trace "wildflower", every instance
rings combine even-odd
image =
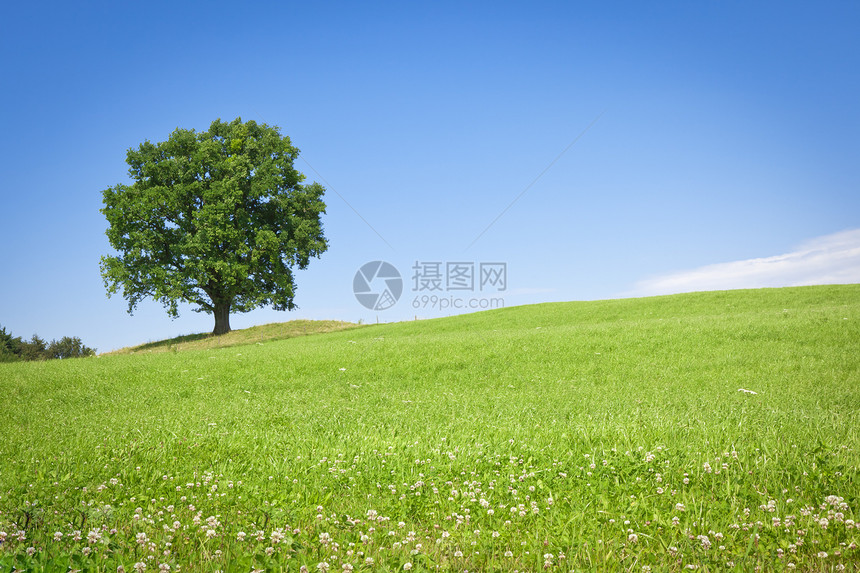
[[[374,564],[374,559],[371,557],[367,557],[365,560],[365,564],[369,566],[373,566]]]
[[[408,562],[403,565],[403,569],[407,571],[412,569],[413,566],[411,562]]]
[[[685,505],[681,503],[676,503],[675,508],[677,511],[684,512],[685,510]]]
[[[146,569],[146,563],[144,562],[136,562],[133,566],[136,572],[137,573],[143,573]]]
[[[28,547],[26,551],[27,555],[32,557],[35,553],[36,551],[35,547]]]
[[[237,541],[242,542],[245,540],[246,534],[244,531],[241,531],[237,533]]]
[[[508,550],[506,552],[505,550],[504,556],[507,558],[512,558],[513,556],[513,555],[512,551]]]
[[[63,533],[58,531],[59,532],[55,532],[53,537],[54,539],[54,541],[59,541],[62,539],[63,535]]]
[[[271,542],[274,544],[280,543],[284,538],[283,530],[278,529],[273,531],[270,535]]]
[[[324,561],[317,564],[317,570],[321,572],[321,573],[325,573],[329,570],[330,566],[328,562]]]
[[[822,551],[820,551],[817,555],[818,558],[824,559],[828,557],[828,555],[826,552]]]
[[[270,556],[275,552],[274,547],[270,546],[265,549],[265,553],[269,556]]]
[[[456,552],[455,550],[454,556],[455,558],[459,558],[463,557],[463,553],[459,550],[457,550]]]
[[[171,569],[170,565],[166,563],[162,563],[159,567],[159,571],[162,573],[168,573]]]
[[[136,542],[141,545],[145,545],[148,540],[147,536],[145,532],[141,532],[137,534],[136,535]]]
[[[628,542],[632,544],[634,544],[638,542],[638,535],[634,533],[632,533],[628,535]]]
[[[351,564],[347,563],[345,563],[342,565],[342,569],[343,571],[348,573],[353,571],[355,569],[354,568]]]
[[[96,543],[102,539],[101,533],[96,529],[92,529],[89,533],[87,537],[89,543],[91,544]]]

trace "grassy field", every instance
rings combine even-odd
[[[437,320],[378,325],[280,340],[248,338],[246,345],[172,352],[148,352],[42,363],[0,364],[0,571],[332,571],[726,571],[858,571],[860,564],[860,285],[702,293],[650,298],[516,307]]]

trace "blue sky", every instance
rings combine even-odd
[[[480,299],[488,292],[413,291],[412,266],[417,262],[506,262],[507,289],[497,294],[506,306],[548,301],[596,299],[709,289],[860,281],[860,41],[860,5],[854,2],[688,2],[524,3],[211,3],[152,2],[129,5],[86,2],[8,5],[0,22],[3,74],[4,137],[0,138],[0,269],[0,323],[16,335],[52,338],[75,334],[100,351],[212,328],[212,317],[187,311],[172,321],[156,303],[145,303],[130,317],[122,297],[107,298],[99,273],[99,257],[109,252],[101,206],[101,190],[127,180],[126,150],[146,140],[163,141],[175,127],[205,130],[213,119],[242,117],[279,126],[303,152],[296,167],[328,188],[325,226],[331,249],[298,275],[297,312],[261,310],[231,317],[233,328],[297,318],[389,321],[450,315],[453,310],[415,306],[416,297],[432,294]],[[380,311],[365,309],[353,295],[353,277],[364,262],[387,260],[403,274],[404,291],[396,306]]]

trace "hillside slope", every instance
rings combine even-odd
[[[141,532],[158,547],[148,570],[160,563],[188,571],[315,568],[324,561],[333,569],[400,570],[535,570],[552,567],[576,568],[681,570],[686,565],[721,571],[728,562],[782,571],[787,554],[800,570],[818,570],[824,552],[829,566],[859,564],[860,494],[860,285],[701,293],[649,298],[525,306],[433,320],[380,325],[233,347],[0,366],[0,460],[0,531],[26,530],[26,541],[10,540],[0,546],[0,565],[67,557],[85,565],[86,528],[111,537],[111,551],[96,546],[102,564],[130,567],[141,556],[136,540]],[[290,533],[279,545],[270,536]]]

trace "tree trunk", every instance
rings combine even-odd
[[[227,333],[231,331],[229,322],[230,306],[231,306],[230,301],[214,301],[214,306],[215,326],[213,332],[214,335],[219,335]]]

